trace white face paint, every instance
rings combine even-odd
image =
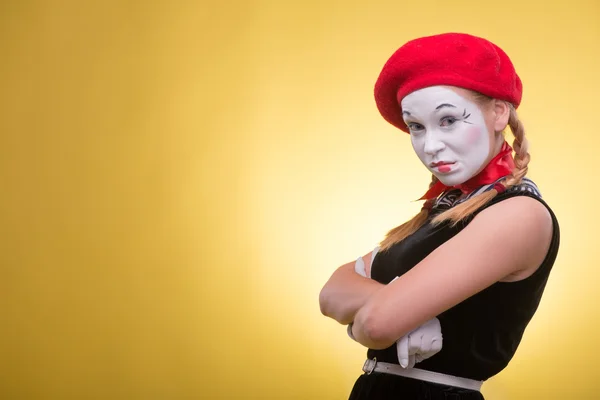
[[[409,128],[413,148],[424,165],[443,183],[448,186],[464,183],[483,169],[490,155],[490,138],[484,117],[478,106],[455,92],[445,87],[435,86],[422,89],[411,93],[401,100],[404,121]]]

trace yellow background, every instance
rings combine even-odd
[[[412,152],[406,135],[387,124],[376,111],[371,87],[384,63],[397,47],[414,37],[450,31],[460,31],[483,36],[497,43],[511,56],[525,85],[521,115],[532,143],[530,173],[561,220],[563,244],[544,298],[510,367],[484,385],[487,399],[598,399],[598,263],[597,165],[599,140],[600,3],[596,1],[334,1],[149,1],[94,2],[58,1],[3,1],[0,5],[1,94],[0,150],[0,399],[345,399],[358,375],[366,352],[347,338],[343,327],[319,314],[318,292],[335,268],[372,248],[390,228],[414,215],[420,204],[413,202],[428,185],[428,176]]]

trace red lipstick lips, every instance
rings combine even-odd
[[[429,165],[433,168],[438,167],[444,165],[449,165],[454,164],[454,162],[440,161],[438,162],[434,162]]]

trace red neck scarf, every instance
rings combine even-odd
[[[427,200],[434,199],[447,190],[455,189],[459,189],[465,194],[469,193],[484,185],[492,183],[505,176],[509,175],[514,168],[514,162],[512,156],[513,148],[505,141],[500,151],[488,164],[482,171],[464,183],[452,186],[446,186],[440,180],[424,194],[419,200]]]

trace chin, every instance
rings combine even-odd
[[[466,177],[462,174],[448,174],[446,175],[436,175],[437,177],[444,185],[449,186],[453,186],[461,184],[467,181],[471,177]]]
[[[464,182],[465,181],[453,179],[446,177],[441,176],[443,177],[438,176],[438,178],[444,185],[448,186],[452,186],[460,184]]]

